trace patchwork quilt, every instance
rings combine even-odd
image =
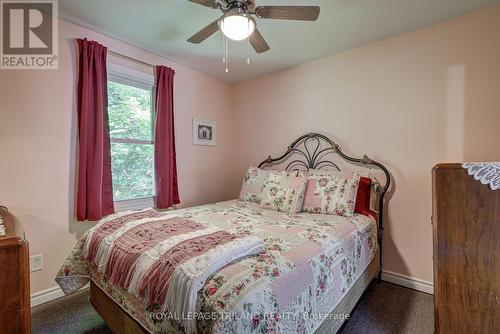
[[[190,332],[207,333],[313,333],[326,318],[334,316],[331,312],[372,260],[376,250],[376,223],[372,217],[356,214],[352,217],[307,213],[289,214],[260,208],[257,204],[236,200],[160,213],[154,209],[110,215],[86,232],[70,254],[55,279],[66,294],[74,292],[92,280],[126,311],[152,333]]]

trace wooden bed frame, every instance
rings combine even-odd
[[[90,303],[105,321],[113,333],[120,334],[130,334],[149,333],[149,331],[142,326],[139,322],[134,319],[117,303],[110,297],[97,285],[92,280],[90,283]]]
[[[286,164],[284,168],[278,169],[293,170],[300,170],[330,168],[340,171],[339,163],[327,158],[334,154],[350,164],[366,168],[376,168],[382,171],[385,177],[385,184],[376,184],[376,190],[378,197],[378,223],[378,247],[377,252],[367,268],[350,289],[345,297],[340,301],[338,306],[333,310],[332,314],[350,313],[354,310],[362,296],[373,280],[381,281],[382,265],[382,252],[383,218],[385,201],[384,197],[390,185],[390,175],[387,169],[382,164],[371,159],[365,155],[361,158],[351,157],[343,153],[339,145],[324,135],[316,133],[308,133],[298,138],[289,146],[284,154],[276,158],[270,156],[259,164],[259,168],[277,168]],[[91,281],[90,288],[90,301],[92,305],[106,322],[108,326],[115,334],[139,334],[151,333],[132,317],[97,285]],[[347,322],[329,319],[322,324],[315,333],[334,333],[342,329]]]

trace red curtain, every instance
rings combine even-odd
[[[178,191],[175,145],[174,126],[173,99],[173,92],[174,70],[165,66],[156,66],[155,70],[156,78],[156,116],[154,157],[155,171],[156,197],[156,204],[157,208],[164,209],[180,203]]]
[[[110,145],[107,117],[107,79],[106,62],[107,48],[96,42],[85,39],[77,39],[78,48],[77,52],[78,70],[78,116],[79,138],[79,149],[77,201],[77,221],[92,220],[98,220],[105,216],[114,212],[111,166]]]

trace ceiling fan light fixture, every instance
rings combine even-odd
[[[236,41],[240,41],[246,39],[252,34],[255,29],[255,22],[253,18],[247,15],[243,14],[234,14],[230,15],[227,15],[221,18],[219,22],[220,28],[224,35],[228,38]]]

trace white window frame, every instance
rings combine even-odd
[[[153,127],[152,132],[154,134],[155,91],[156,91],[154,76],[146,73],[135,70],[113,63],[107,63],[107,80],[148,90],[151,90],[152,126]],[[132,210],[138,210],[155,206],[155,196],[121,200],[114,200],[115,211],[118,212]],[[118,143],[150,144],[154,145],[154,141],[130,139],[126,138],[120,139],[111,139],[111,142]]]

